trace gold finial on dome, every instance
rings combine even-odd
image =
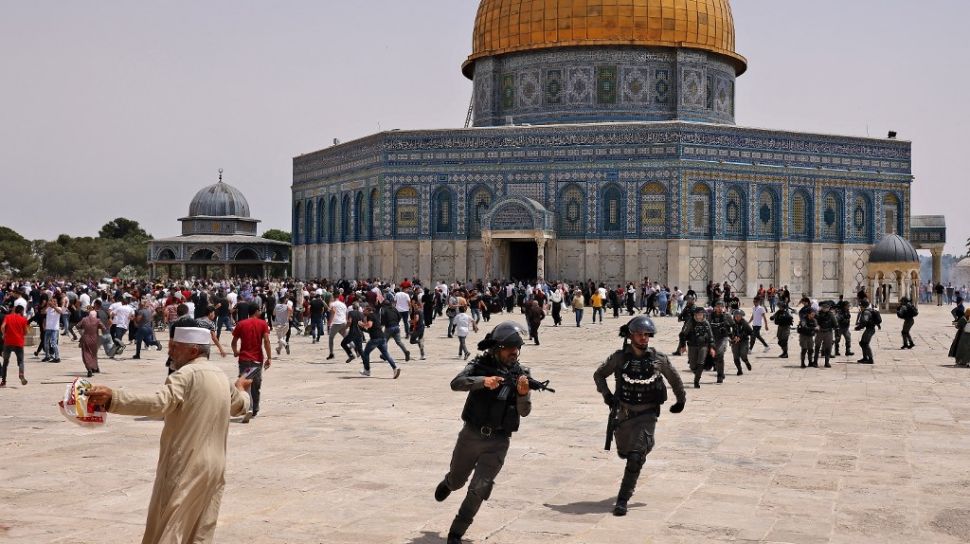
[[[221,183],[223,182],[223,178],[222,173],[223,175],[223,169],[221,168],[218,169],[219,177],[219,183]]]
[[[747,68],[747,60],[735,52],[735,29],[729,0],[482,0],[475,21],[472,53],[463,65],[463,73],[471,79],[475,60],[480,58],[510,53],[558,47],[583,47],[607,45],[682,47],[704,50],[729,57],[740,76]]]

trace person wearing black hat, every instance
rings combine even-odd
[[[743,376],[742,361],[750,372],[753,368],[748,358],[750,347],[750,339],[754,333],[750,322],[745,320],[745,311],[738,309],[733,312],[734,320],[734,334],[731,345],[734,363],[737,369],[737,376]]]
[[[816,319],[818,326],[818,331],[814,340],[814,352],[811,366],[818,368],[818,365],[820,356],[824,356],[824,368],[831,368],[830,361],[835,332],[838,327],[837,315],[832,311],[833,301],[823,301],[820,305],[820,312],[817,314]]]
[[[850,330],[852,325],[850,305],[849,301],[842,299],[838,304],[836,308],[836,313],[839,327],[836,333],[834,347],[834,356],[840,356],[840,343],[844,338],[845,344],[845,356],[853,356],[854,354],[851,350],[851,334]]]
[[[779,345],[782,349],[782,353],[778,358],[788,358],[788,350],[791,326],[794,324],[794,319],[786,302],[778,302],[777,311],[771,316],[771,321],[775,323],[777,328],[777,337]]]
[[[616,416],[609,424],[616,441],[618,456],[626,461],[626,467],[613,512],[617,517],[627,514],[628,502],[634,493],[639,475],[647,456],[655,445],[654,434],[661,407],[667,400],[667,387],[663,379],[669,382],[677,401],[669,410],[673,413],[682,413],[686,402],[686,392],[681,378],[667,357],[649,346],[649,341],[656,333],[656,327],[648,316],[637,316],[620,329],[620,336],[624,338],[624,347],[614,353],[594,372],[594,382],[605,403],[612,408]],[[610,390],[606,379],[612,375],[615,380],[614,392]]]
[[[468,493],[451,525],[447,539],[447,544],[459,544],[483,502],[489,498],[496,478],[503,465],[509,446],[511,434],[519,430],[520,418],[531,414],[531,401],[528,369],[520,366],[518,358],[527,332],[518,324],[508,321],[497,325],[477,346],[482,352],[451,381],[452,391],[467,391],[468,395],[462,413],[463,427],[458,436],[448,472],[435,490],[435,499],[441,503],[454,491],[461,489],[471,475]],[[519,376],[514,383],[507,383],[504,376]]]
[[[860,340],[859,344],[862,350],[862,359],[856,362],[863,364],[874,364],[873,353],[870,344],[876,328],[881,329],[882,318],[878,311],[870,306],[869,300],[864,298],[860,300],[860,306],[861,310],[858,314],[855,329],[857,331],[864,331]]]
[[[900,305],[897,311],[897,317],[904,320],[901,333],[903,341],[903,346],[899,349],[911,349],[915,346],[910,332],[914,324],[914,319],[918,314],[918,310],[914,304],[906,297],[900,297]]]
[[[799,342],[801,350],[801,368],[805,368],[808,366],[813,366],[813,351],[815,344],[815,337],[818,327],[815,310],[809,306],[807,311],[801,316],[797,331],[799,335]]]
[[[710,324],[706,320],[706,309],[697,305],[693,312],[692,318],[685,323],[679,335],[681,344],[687,347],[680,347],[681,353],[686,349],[688,356],[688,364],[694,375],[694,388],[700,388],[700,381],[708,355],[715,358],[716,354],[714,334]]]
[[[709,319],[712,330],[714,334],[715,346],[714,365],[717,376],[717,384],[723,383],[724,379],[724,358],[727,350],[730,343],[730,339],[733,335],[734,321],[731,316],[724,312],[724,302],[719,300],[714,304],[714,309]]]

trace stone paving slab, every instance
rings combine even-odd
[[[805,543],[954,543],[970,541],[970,414],[970,370],[956,368],[945,356],[953,335],[946,308],[923,307],[914,332],[917,349],[899,352],[899,320],[889,314],[875,339],[877,364],[869,368],[838,357],[833,369],[800,369],[797,357],[778,359],[779,348],[753,350],[754,371],[715,386],[712,374],[705,376],[700,390],[688,389],[687,409],[680,416],[664,412],[629,515],[621,519],[609,515],[624,463],[602,449],[607,412],[592,384],[592,371],[619,343],[615,332],[624,319],[573,327],[542,326],[542,347],[525,347],[522,359],[539,379],[551,379],[557,394],[534,393],[534,411],[516,435],[490,501],[486,503],[467,536],[471,541],[497,543],[621,544],[723,542]],[[432,491],[448,467],[464,397],[447,386],[464,363],[455,357],[458,341],[444,337],[444,320],[428,330],[428,360],[403,363],[402,378],[392,381],[388,367],[377,360],[371,380],[358,377],[359,364],[324,359],[326,348],[295,337],[292,356],[283,355],[265,377],[261,413],[250,425],[230,425],[227,483],[216,539],[222,542],[440,544],[464,492],[438,505]],[[154,476],[161,422],[113,415],[104,430],[83,430],[62,420],[55,405],[67,382],[84,373],[77,346],[64,341],[61,365],[28,361],[29,386],[11,385],[0,391],[0,541],[30,543],[139,542]],[[150,351],[140,360],[103,361],[99,383],[150,393],[164,378],[164,353]],[[677,322],[662,317],[654,345],[665,352],[676,344]],[[229,375],[236,369],[230,358],[217,361]],[[673,358],[689,383],[685,357]],[[485,324],[470,346],[491,327]]]

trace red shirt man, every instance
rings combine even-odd
[[[256,317],[249,317],[238,322],[232,333],[233,337],[231,345],[234,357],[238,357],[238,368],[240,376],[246,376],[250,371],[254,372],[248,376],[252,381],[250,396],[252,400],[251,411],[243,419],[242,423],[248,423],[250,418],[258,415],[262,372],[271,366],[271,356],[270,329],[265,321]]]
[[[0,333],[3,337],[2,364],[0,368],[0,387],[5,387],[7,370],[11,353],[17,356],[20,380],[22,385],[26,385],[24,358],[25,337],[29,327],[28,321],[23,315],[23,306],[15,305],[13,313],[7,315],[0,326]]]

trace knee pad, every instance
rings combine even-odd
[[[639,473],[645,463],[646,455],[650,450],[649,449],[643,452],[635,452],[628,454],[627,458],[626,471],[630,472]],[[649,447],[652,448],[652,442]]]
[[[474,477],[469,487],[469,494],[474,495],[484,501],[488,501],[494,485],[494,480],[476,479]]]

